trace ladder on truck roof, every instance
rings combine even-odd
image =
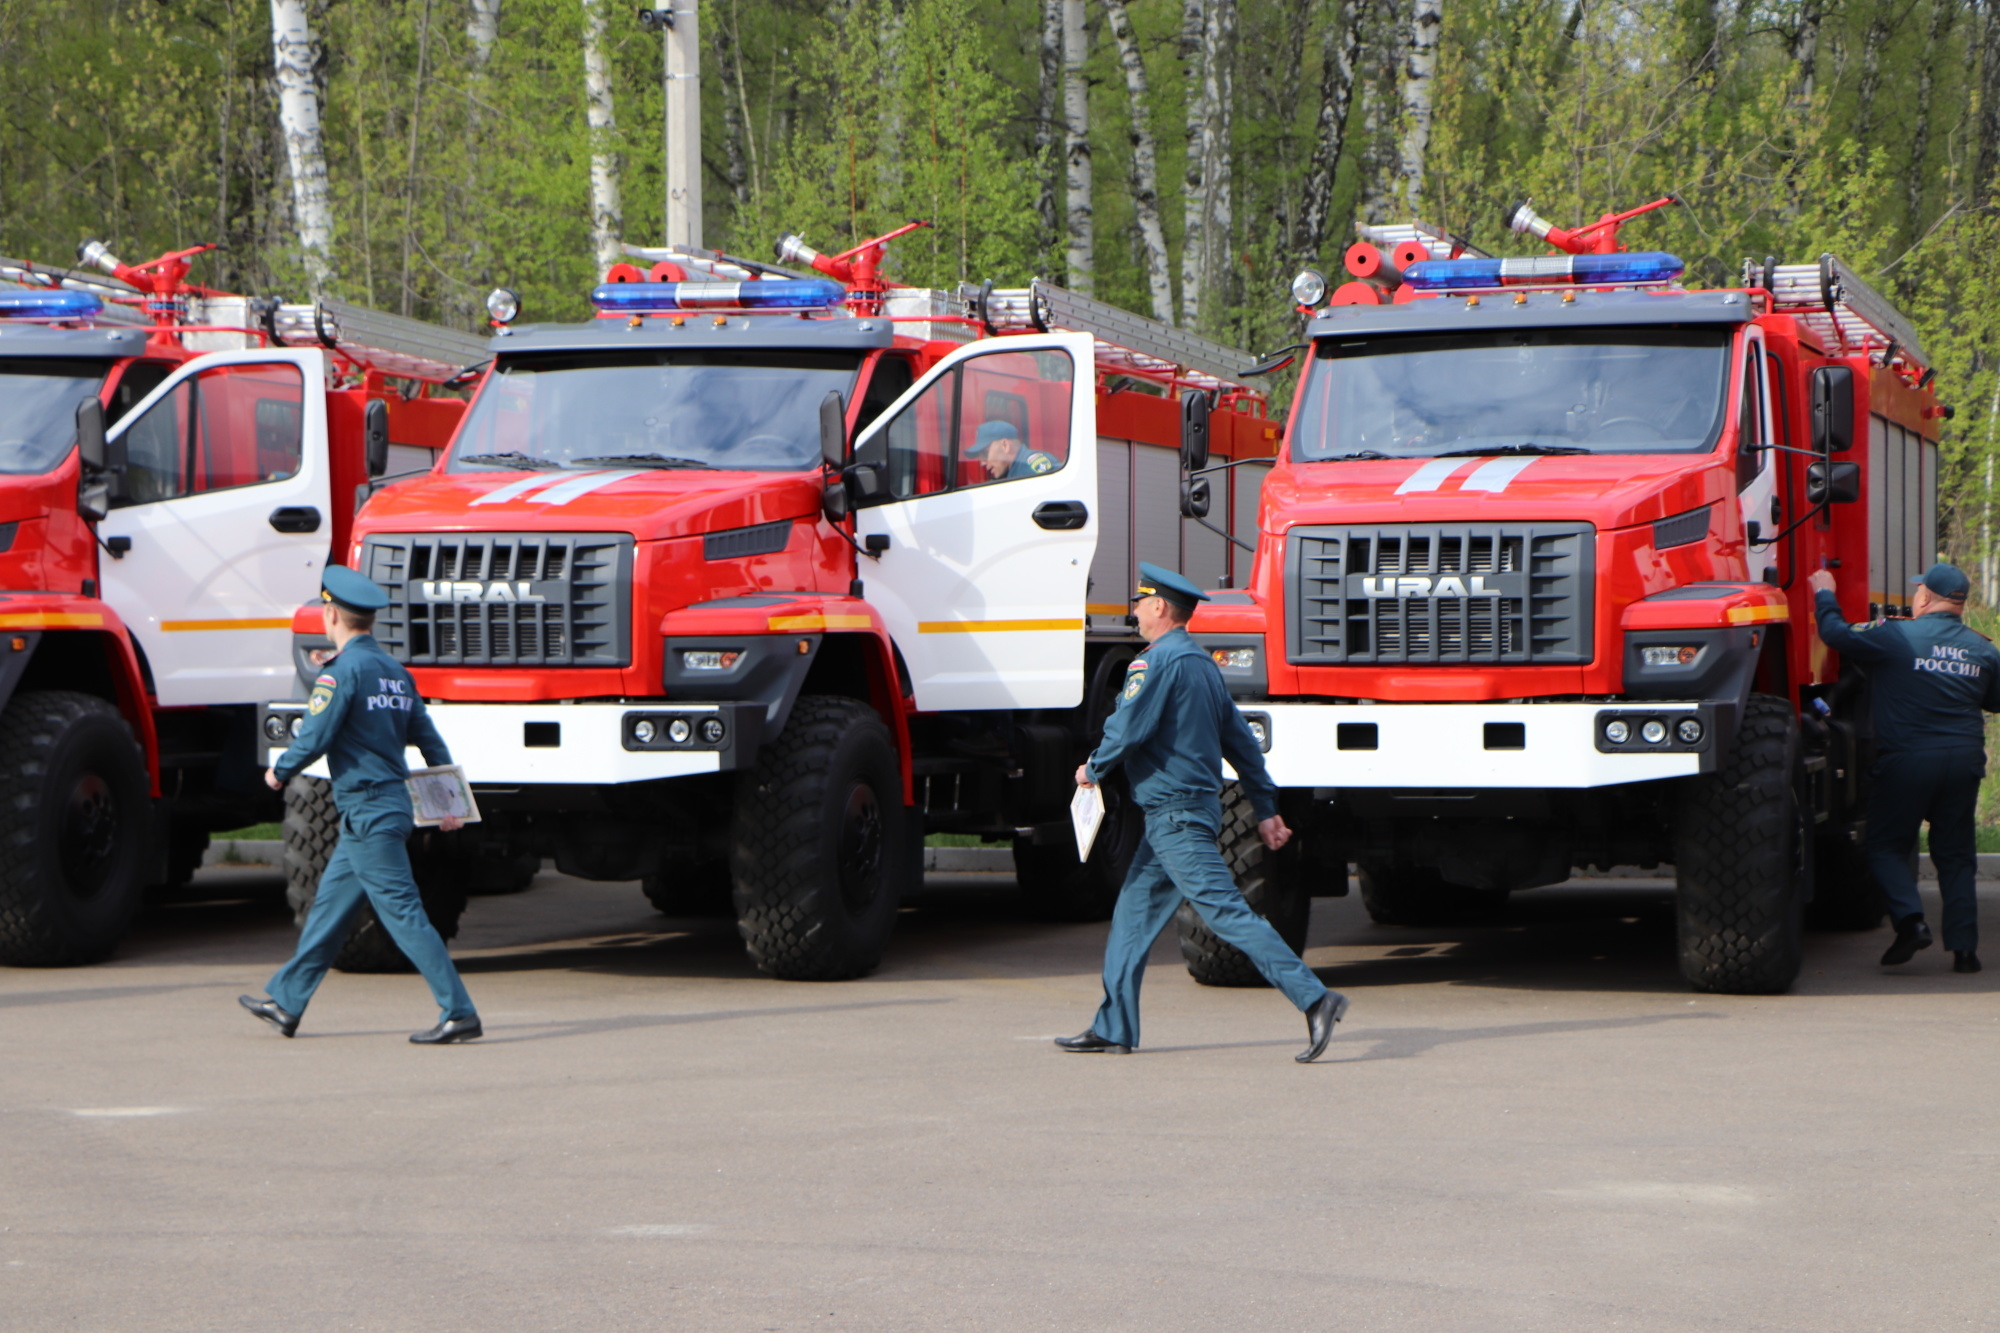
[[[1898,353],[1914,363],[1928,368],[1914,326],[1885,298],[1829,252],[1814,263],[1781,265],[1771,261],[1744,261],[1744,286],[1765,288],[1771,292],[1773,312],[1788,314],[1816,335],[1828,350],[1870,353],[1881,349],[1885,362]]]
[[[490,358],[489,338],[329,298],[315,304],[274,302],[214,291],[187,295],[187,330],[179,338],[191,351],[254,350],[258,331],[277,346],[326,348],[364,370],[390,377],[443,382],[468,366]],[[98,324],[139,328],[154,327],[142,308],[146,295],[117,278],[0,257],[0,290],[68,290],[92,293],[105,303],[91,321]]]
[[[1166,378],[1200,388],[1255,392],[1241,371],[1256,359],[1250,354],[1038,279],[1027,288],[962,291],[974,315],[994,331],[1062,330],[1091,333],[1095,340],[1098,369],[1122,371],[1152,379]]]

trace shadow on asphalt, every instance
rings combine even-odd
[[[1689,994],[1677,966],[1672,887],[1664,881],[1582,880],[1516,895],[1504,910],[1485,919],[1450,926],[1384,927],[1370,922],[1356,897],[1317,900],[1307,947],[1341,955],[1314,968],[1327,985],[1352,990],[1438,984],[1528,991]],[[660,917],[632,886],[582,884],[548,874],[527,894],[473,900],[454,948],[466,974],[558,969],[633,977],[755,978],[732,921]],[[1037,922],[1026,913],[1009,876],[938,875],[906,905],[878,979],[1086,975],[1100,965],[1105,926]],[[173,900],[149,905],[115,962],[238,962],[263,970],[280,964],[295,937],[277,871],[218,866]],[[1909,995],[2000,991],[2000,971],[1957,976],[1942,948],[1927,951],[1902,969],[1882,969],[1876,961],[1889,932],[1809,934],[1800,991],[1818,994]],[[0,1004],[108,998],[98,987],[1,998]],[[1172,953],[1170,935],[1154,957]],[[1392,1052],[1368,1058],[1405,1058]]]

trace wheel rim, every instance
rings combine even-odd
[[[859,913],[875,900],[880,891],[884,842],[883,814],[874,792],[867,784],[858,784],[850,792],[841,821],[839,850],[836,861],[841,897],[850,913]]]
[[[66,886],[73,897],[83,899],[94,897],[106,884],[116,852],[119,815],[117,798],[109,783],[97,773],[86,771],[77,777],[64,803],[58,835],[58,848]]]

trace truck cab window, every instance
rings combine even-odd
[[[0,475],[35,475],[51,471],[68,457],[75,444],[75,410],[87,397],[97,393],[106,369],[102,361],[0,357]]]
[[[1056,472],[1067,463],[1074,371],[1066,354],[1048,351],[1028,353],[998,352],[971,358],[937,380],[892,420],[883,435],[887,445],[891,495],[901,499]]]
[[[183,381],[144,412],[126,432],[127,494],[121,505],[152,503],[183,496],[281,480],[295,475],[301,466],[303,439],[303,381],[298,367],[289,363],[217,366]]]
[[[1746,354],[1743,367],[1743,385],[1739,403],[1738,426],[1738,450],[1736,460],[1737,487],[1740,492],[1752,485],[1768,465],[1770,456],[1765,430],[1765,393],[1762,357],[1754,345]]]
[[[904,393],[912,387],[914,378],[910,362],[905,356],[886,354],[877,362],[868,381],[856,419],[854,430],[857,435],[869,426]]]
[[[140,361],[127,365],[113,390],[106,414],[106,426],[114,424],[168,378],[174,367],[169,363]]]

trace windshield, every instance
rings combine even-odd
[[[76,406],[97,393],[108,367],[106,362],[15,358],[0,358],[0,474],[31,475],[46,473],[62,462],[76,443]]]
[[[1731,336],[1719,330],[1523,330],[1474,335],[1400,336],[1345,343],[1326,338],[1316,345],[1291,442],[1294,460],[1522,453],[1694,453],[1714,449],[1724,418]]]
[[[818,466],[821,456],[817,410],[829,390],[850,395],[861,357],[852,353],[650,351],[639,353],[574,353],[502,357],[468,414],[448,467],[452,472],[590,467],[630,467],[795,470]]]

